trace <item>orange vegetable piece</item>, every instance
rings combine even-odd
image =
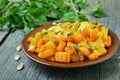
[[[40,48],[44,43],[43,39],[41,38],[40,37],[37,43],[37,48]]]
[[[29,44],[28,51],[30,52],[34,52],[35,50],[35,46],[31,44]]]
[[[30,52],[34,52],[36,48],[36,39],[34,38],[32,38],[30,43],[28,47],[28,51]]]
[[[34,37],[29,37],[27,41],[30,43],[33,38]]]
[[[88,27],[84,28],[82,31],[82,35],[84,36],[88,36],[89,38],[90,34],[90,28]]]
[[[32,39],[30,44],[35,46],[36,48],[37,43],[35,42],[37,42],[35,38]]]
[[[105,54],[106,54],[107,50],[103,47],[104,48],[97,48],[99,49],[92,51],[96,53],[96,55],[101,56]]]
[[[43,58],[44,58],[43,55],[43,53],[41,51],[39,54],[38,52],[38,57]]]
[[[98,55],[95,53],[90,53],[92,54],[88,55],[89,60],[93,60],[98,59]]]
[[[51,61],[55,61],[55,56],[54,56],[47,58],[47,59]]]
[[[39,32],[38,31],[35,35],[36,42],[37,41],[39,41],[40,36],[41,38],[41,33]]]
[[[103,28],[102,33],[101,39],[104,41],[104,39],[105,41],[108,35],[108,28],[102,27]]]
[[[40,53],[41,52],[41,48],[36,48],[35,51],[36,53]]]
[[[87,56],[90,55],[90,52],[88,48],[83,46],[82,46],[78,49],[80,53],[82,53],[85,57],[89,57]]]
[[[64,51],[64,50],[66,43],[62,41],[58,44],[58,45],[56,49],[59,53],[60,52]]]
[[[56,47],[56,46],[54,42],[52,41],[50,41],[45,44],[46,49],[52,49],[50,48],[55,49]]]
[[[65,46],[73,46],[73,43],[71,42],[67,42],[67,45]]]
[[[55,61],[60,62],[70,62],[70,53],[66,52],[56,52],[55,55]]]
[[[76,54],[76,51],[74,47],[72,46],[68,46],[66,47],[65,48],[65,52],[67,52],[71,54]]]
[[[45,58],[48,58],[54,56],[56,51],[55,49],[48,49],[42,52],[43,54],[44,59]]]
[[[36,53],[38,53],[42,52],[47,49],[45,45],[41,45],[41,47],[37,47],[35,50]]]
[[[68,42],[72,42],[74,41],[70,38],[72,37],[67,37],[66,40]]]
[[[84,58],[83,54],[78,54],[79,56],[80,61],[83,61],[84,59]]]
[[[105,46],[108,47],[112,46],[111,45],[111,37],[110,36],[106,36],[108,37],[103,41]]]
[[[104,43],[101,41],[98,41],[94,42],[89,42],[91,46],[92,49],[101,48],[105,47]]]
[[[94,41],[95,40],[98,38],[98,29],[91,29],[90,32],[90,39]]]
[[[80,61],[80,58],[78,54],[74,54],[70,56],[71,61],[74,62]]]
[[[71,36],[72,40],[76,43],[80,42],[84,42],[85,41],[85,37],[83,36],[82,35],[80,32],[76,32],[72,35]]]
[[[80,25],[79,21],[75,21],[73,24],[72,29],[76,30],[79,25]]]

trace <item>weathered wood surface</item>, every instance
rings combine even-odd
[[[2,30],[4,31],[0,31],[0,46],[8,35],[9,33],[9,31],[8,30]]]
[[[26,57],[22,51],[17,52],[16,49],[17,46],[20,45],[23,38],[23,37],[21,34],[21,30],[17,30],[9,35],[4,42],[0,47],[0,80],[120,80],[120,47],[114,56],[108,60],[103,62],[99,64],[88,67],[72,69],[60,69],[47,67],[37,63],[33,61]],[[120,0],[99,0],[101,3],[102,1],[104,11],[108,14],[108,17],[103,18],[99,19],[96,19],[92,17],[87,17],[92,21],[99,22],[104,25],[108,27],[116,33],[120,40],[120,18],[119,16],[120,12],[120,8],[119,3],[120,5]],[[21,71],[17,71],[16,68],[20,63],[24,63],[25,68]],[[14,57],[17,53],[18,54],[22,57],[21,58],[19,61],[15,61],[14,58]],[[91,6],[98,2],[99,1],[97,0],[88,0]],[[90,8],[86,9],[87,10]],[[1,32],[0,35],[2,34]]]

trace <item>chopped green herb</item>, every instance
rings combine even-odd
[[[48,34],[48,32],[46,30],[42,30],[41,33],[41,35]]]
[[[77,46],[79,47],[77,48],[80,48],[81,44],[79,42]]]
[[[94,50],[98,50],[98,46],[97,48],[95,45]]]
[[[67,35],[68,37],[74,34],[72,33],[68,33]]]
[[[81,28],[79,26],[77,30],[81,32]]]
[[[58,31],[56,32],[54,33],[56,34],[62,34],[62,31]]]
[[[54,44],[55,46],[56,44],[57,43],[53,40],[47,40],[45,43],[53,42]]]
[[[73,44],[74,49],[75,47],[76,52],[78,52],[78,48],[77,44]]]
[[[83,53],[79,52],[77,54],[81,55]]]
[[[69,23],[68,28],[71,29],[72,27],[71,23],[70,25]]]
[[[96,26],[95,26],[93,27],[92,28],[92,29],[96,29]]]
[[[99,23],[95,22],[91,22],[96,25]]]

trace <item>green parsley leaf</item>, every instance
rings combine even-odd
[[[94,6],[93,7],[91,10],[92,13],[96,12],[101,8],[102,4],[99,2]]]
[[[80,9],[83,9],[87,7],[88,6],[87,1],[87,0],[84,1],[82,0],[76,3]]]
[[[91,9],[91,13],[94,17],[99,18],[108,16],[104,13],[104,12],[100,10],[102,6],[102,4],[100,2],[98,3]]]
[[[74,34],[71,32],[67,34],[68,37]]]
[[[74,20],[75,18],[75,13],[73,12],[67,12],[69,13],[65,13],[62,19],[64,21],[70,20]]]
[[[56,32],[54,33],[56,34],[62,34],[62,31],[58,31]]]
[[[91,14],[95,17],[98,18],[106,17],[107,15],[107,14],[101,11],[97,11],[97,12]]]
[[[5,27],[15,30],[19,28],[23,28],[23,34],[26,34],[34,28],[36,28],[38,26],[43,25],[50,21],[55,20],[63,19],[61,20],[66,21],[72,21],[76,20],[81,21],[88,21],[88,20],[85,13],[82,13],[79,9],[79,8],[82,9],[86,8],[88,6],[87,1],[88,0],[82,0],[78,1],[74,0],[36,0],[38,1],[30,0],[28,1],[24,0],[12,2],[7,0],[0,0],[0,27],[1,31]],[[89,13],[95,17],[99,18],[107,16],[106,15],[106,14],[100,10],[101,6],[101,3],[99,3],[95,5]]]

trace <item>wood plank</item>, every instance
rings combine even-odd
[[[100,80],[120,80],[120,58],[116,57],[112,57],[112,58],[102,63],[101,62],[100,69]]]
[[[6,38],[9,32],[9,30],[3,30],[1,31],[0,32],[0,46],[1,44],[5,38],[5,36]]]

